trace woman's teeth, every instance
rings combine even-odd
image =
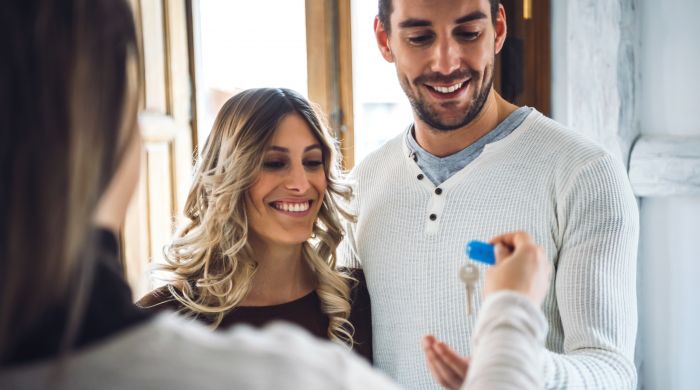
[[[298,203],[276,202],[272,204],[274,208],[282,211],[289,212],[303,212],[308,210],[310,206],[311,201],[306,201],[308,202]]]

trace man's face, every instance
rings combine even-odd
[[[479,114],[490,92],[493,80],[495,54],[501,49],[506,33],[505,14],[500,7],[495,27],[492,21],[489,0],[393,0],[393,11],[390,17],[391,30],[388,34],[381,24],[375,19],[375,31],[380,50],[387,61],[394,62],[400,83],[414,110],[421,120],[434,129],[446,131],[458,129],[468,124]]]

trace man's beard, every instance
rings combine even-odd
[[[487,74],[487,78],[481,89],[475,92],[473,95],[472,103],[460,120],[455,123],[446,123],[441,120],[439,113],[431,109],[424,101],[420,101],[417,97],[412,95],[408,86],[401,83],[402,88],[408,99],[414,111],[418,114],[419,118],[433,129],[441,131],[452,131],[463,127],[472,122],[476,116],[480,113],[487,99],[493,83],[493,65],[486,68]],[[481,78],[479,73],[466,69],[460,69],[447,76],[437,74],[420,76],[413,81],[413,85],[421,86],[425,83],[430,81],[448,84],[452,81],[462,79],[469,77],[471,83]]]

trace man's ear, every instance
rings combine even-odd
[[[388,34],[385,29],[383,24],[377,15],[374,20],[374,29],[375,35],[380,52],[385,60],[389,62],[395,62],[389,45],[388,38]]]
[[[495,28],[495,53],[498,54],[501,50],[506,39],[507,35],[507,31],[506,14],[503,5],[499,4],[499,5],[496,17]]]

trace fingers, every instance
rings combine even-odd
[[[507,248],[504,244],[500,243],[496,243],[494,249],[495,253],[496,261],[497,264],[503,261],[512,253],[512,249]]]
[[[492,238],[490,242],[495,245],[500,244],[510,248],[515,248],[519,246],[523,245],[529,242],[533,242],[529,234],[523,231],[516,231],[503,234]]]
[[[452,349],[446,344],[441,342],[435,343],[434,349],[437,351],[438,355],[447,366],[456,374],[462,377],[466,377],[466,373],[468,369],[469,363],[468,358],[463,357],[456,352]]]
[[[432,376],[439,384],[449,389],[459,389],[463,383],[467,372],[469,360],[460,356],[444,344],[438,341],[432,336],[425,336],[423,339],[423,348],[426,356],[426,360]]]
[[[485,279],[484,296],[488,296],[493,292],[505,290],[515,291],[523,294],[539,305],[545,297],[550,285],[551,265],[547,260],[544,249],[536,244],[532,237],[527,232],[519,231],[496,236],[491,240],[496,246],[496,265],[486,271]],[[512,245],[512,252],[508,253],[502,247]]]
[[[541,247],[538,246],[530,235],[524,231],[516,231],[503,234],[492,238],[490,242],[495,245],[495,250],[497,262],[503,261],[507,257],[511,255],[521,256],[527,258],[537,259],[543,251]]]
[[[425,350],[427,364],[433,377],[438,384],[449,389],[459,389],[462,382],[459,377],[445,366],[441,361],[436,352],[432,349]]]

